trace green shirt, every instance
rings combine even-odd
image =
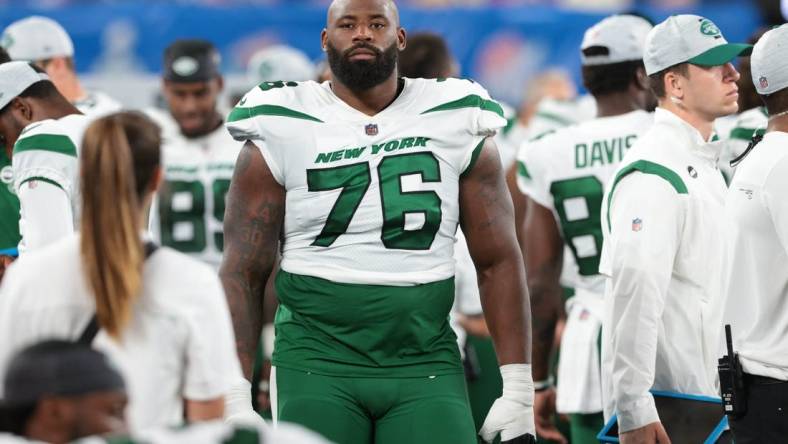
[[[20,203],[13,189],[13,172],[10,159],[7,155],[4,148],[0,152],[0,251],[11,249],[16,250],[21,238],[19,230],[20,208]]]

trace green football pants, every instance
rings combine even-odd
[[[603,414],[601,413],[581,414],[569,414],[571,437],[570,442],[573,444],[596,444],[599,442],[596,436],[604,426],[604,421]]]
[[[276,367],[275,372],[275,391],[274,400],[278,420],[299,424],[321,434],[326,438],[338,444],[433,444],[477,444],[476,433],[467,395],[463,374],[413,378],[366,378],[329,376]]]

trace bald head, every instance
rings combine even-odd
[[[398,27],[400,26],[398,9],[394,0],[333,0],[328,9],[327,16],[327,29],[333,23],[341,17],[350,16],[357,17],[361,15],[368,15],[366,16],[379,15],[385,17],[393,24]]]

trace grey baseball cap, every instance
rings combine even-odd
[[[749,55],[752,49],[752,45],[744,44],[728,43],[717,26],[711,20],[695,15],[686,14],[672,16],[654,27],[646,38],[644,61],[647,75],[651,75],[678,64],[686,62],[701,66],[715,66],[727,63],[739,56]]]
[[[41,16],[31,16],[11,23],[4,31],[0,40],[0,44],[8,53],[12,60],[35,61],[49,59],[55,57],[70,57],[74,55],[74,47],[71,38],[62,26],[52,19]]]
[[[4,107],[20,94],[33,84],[43,80],[50,80],[46,74],[38,72],[31,66],[29,62],[17,61],[13,61],[0,64],[0,110]]]
[[[788,25],[784,24],[767,32],[757,41],[752,52],[751,61],[751,73],[753,82],[757,92],[763,95],[767,95],[788,87]]]
[[[653,27],[649,22],[641,17],[630,15],[613,15],[606,18],[591,27],[585,32],[581,47],[581,59],[584,66],[612,64],[621,62],[643,60],[646,37]],[[593,47],[600,47],[606,49],[605,53],[596,55],[586,55],[583,51]]]

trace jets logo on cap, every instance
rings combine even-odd
[[[761,76],[759,79],[759,84],[761,88],[767,88],[769,85],[768,79],[764,76]]]
[[[710,20],[706,19],[701,21],[700,30],[702,34],[713,37],[717,37],[721,35],[719,28]]]
[[[172,68],[174,72],[180,76],[186,77],[192,75],[198,71],[199,67],[199,63],[195,58],[187,56],[183,56],[176,59],[172,64]]]

